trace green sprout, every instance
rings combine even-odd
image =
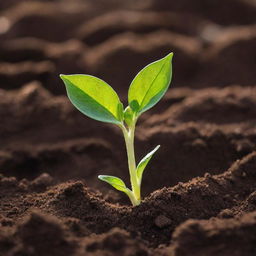
[[[161,99],[168,89],[172,76],[172,62],[173,52],[165,57],[148,65],[139,72],[133,80],[128,91],[128,106],[124,109],[123,105],[114,89],[102,80],[94,76],[77,74],[73,75],[60,75],[66,87],[68,97],[74,106],[85,115],[93,119],[104,122],[115,124],[122,130],[126,146],[131,186],[130,190],[121,179],[115,176],[101,175],[98,176],[99,179],[108,183],[118,190],[123,192],[127,195],[134,206],[139,205],[141,201],[141,183],[144,170],[155,152],[159,149],[159,145],[149,153],[136,165],[134,146],[134,138],[136,122],[141,114],[151,108]]]

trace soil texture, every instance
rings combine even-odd
[[[256,5],[254,0],[184,0],[178,1],[148,0],[142,1],[64,0],[44,1],[8,0],[0,3],[0,256],[191,256],[256,256],[256,10]],[[150,62],[162,57],[174,51],[174,74],[171,86],[164,98],[157,106],[141,116],[136,133],[136,158],[140,159],[157,145],[161,145],[144,174],[142,186],[143,201],[138,207],[132,207],[126,197],[97,179],[98,174],[117,175],[129,184],[125,147],[121,132],[117,127],[91,120],[76,110],[67,99],[64,86],[59,78],[59,74],[85,73],[97,76],[109,83],[118,93],[125,104],[129,84],[138,71]]]

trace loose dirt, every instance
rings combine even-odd
[[[256,81],[255,77],[256,63],[256,7],[253,1],[235,0],[193,2],[185,0],[170,4],[165,1],[148,0],[140,3],[133,0],[124,3],[116,0],[106,1],[65,1],[29,1],[14,0],[0,2],[0,216],[0,255],[7,256],[81,256],[85,255],[114,256],[191,256],[256,256]],[[63,85],[58,77],[59,73],[89,73],[104,79],[116,89],[125,103],[130,80],[146,64],[165,55],[170,51],[174,52],[174,78],[170,89],[162,101],[153,109],[141,116],[136,133],[136,156],[138,160],[157,145],[161,144],[160,150],[152,160],[144,175],[142,189],[144,200],[138,207],[131,207],[126,197],[97,179],[98,174],[116,175],[129,183],[124,143],[121,133],[116,127],[88,119],[74,109],[66,97]]]

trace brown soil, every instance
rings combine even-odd
[[[256,63],[256,8],[253,0],[193,1],[185,0],[169,3],[157,0],[135,1],[100,0],[50,1],[30,1],[13,0],[0,2],[0,235],[0,256],[81,256],[86,255],[121,256],[217,256],[256,256],[256,81],[255,77]],[[171,88],[158,106],[141,116],[136,135],[136,155],[138,160],[158,144],[162,144],[159,152],[154,157],[143,178],[143,202],[137,207],[131,207],[126,197],[97,179],[98,174],[110,174],[120,177],[129,183],[124,144],[120,131],[116,127],[88,119],[72,107],[65,94],[64,87],[58,77],[59,73],[89,73],[101,77],[113,86],[125,101],[129,83],[135,74],[145,65],[171,51],[175,52],[174,79]]]

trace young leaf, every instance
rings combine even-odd
[[[130,86],[128,93],[128,101],[131,108],[136,112],[140,113],[144,112],[152,107],[160,100],[167,90],[171,81],[172,75],[172,61],[173,53],[170,53],[165,57],[148,65],[139,72],[133,80]]]
[[[91,118],[99,121],[117,124],[121,124],[123,116],[119,114],[123,111],[123,106],[119,99],[119,98],[115,91],[106,83],[102,80],[93,76],[87,75],[59,75],[65,84],[68,96],[73,105],[80,111],[84,114]]]
[[[122,120],[120,121],[124,120],[124,108],[122,103],[120,102],[118,105],[118,120]]]
[[[154,150],[153,150],[144,157],[140,162],[137,167],[137,176],[140,184],[141,182],[144,170],[148,163],[151,159],[154,154],[160,147],[160,145],[159,145],[157,146],[156,146]]]
[[[131,110],[130,106],[127,106],[125,110],[124,111],[124,117],[125,123],[129,126],[131,125],[133,121],[133,117],[134,113],[132,109]]]
[[[99,175],[98,177],[99,179],[108,183],[114,187],[116,189],[123,192],[127,193],[129,189],[127,188],[125,184],[120,178],[113,176],[103,175]]]

